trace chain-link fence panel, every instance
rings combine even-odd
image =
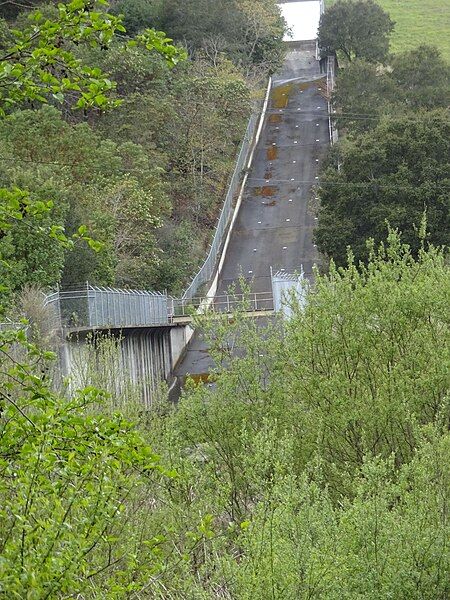
[[[67,329],[88,328],[113,328],[158,325],[168,324],[169,320],[167,295],[155,292],[136,290],[128,290],[105,287],[97,287],[87,284],[83,289],[64,290],[57,292],[46,297],[45,304],[54,307],[54,311],[60,322],[60,326]]]

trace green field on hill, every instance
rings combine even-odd
[[[397,52],[410,49],[424,43],[431,44],[437,46],[446,60],[450,61],[450,0],[377,0],[380,5],[387,11],[396,23],[395,31],[392,36],[392,51]],[[328,0],[326,4],[331,5],[333,0]]]

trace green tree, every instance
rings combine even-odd
[[[298,479],[288,475],[277,485],[271,495],[260,500],[238,541],[241,549],[239,565],[228,560],[225,581],[231,581],[232,596],[241,600],[271,598],[291,600],[314,598],[326,600],[363,597],[369,600],[410,599],[444,600],[450,590],[446,574],[449,564],[448,544],[445,539],[449,532],[445,506],[449,498],[448,466],[450,458],[449,438],[448,433],[420,443],[416,456],[410,465],[397,470],[390,460],[367,458],[355,480],[356,493],[354,498],[343,500],[337,505],[332,502],[329,490],[318,484],[318,469]]]
[[[154,0],[114,0],[110,3],[112,11],[118,15],[123,15],[123,23],[129,35],[134,35],[145,29],[154,25],[158,11],[158,2]]]
[[[23,102],[46,102],[50,99],[62,103],[68,96],[73,105],[79,108],[97,107],[103,109],[117,105],[117,101],[110,97],[115,86],[100,69],[82,63],[76,56],[72,45],[107,48],[117,32],[125,32],[121,19],[107,12],[108,4],[106,0],[73,0],[68,4],[58,3],[57,13],[54,19],[50,19],[38,10],[29,15],[30,25],[22,29],[13,30],[14,44],[0,56],[0,79],[2,83],[0,106],[3,111]],[[159,51],[170,63],[174,64],[185,55],[173,46],[163,33],[148,29],[127,44],[131,46],[139,45]]]
[[[351,247],[357,260],[366,260],[368,256],[366,239],[373,236],[377,243],[383,239],[386,222],[400,229],[415,253],[419,249],[415,227],[419,227],[424,209],[427,213],[430,241],[437,245],[448,245],[449,220],[448,187],[449,126],[445,111],[436,110],[422,113],[413,113],[398,117],[387,117],[373,130],[359,136],[352,141],[344,141],[335,155],[336,163],[324,172],[320,192],[321,205],[319,223],[315,236],[320,250],[340,265],[346,264],[347,246]]]
[[[450,66],[442,57],[438,49],[432,46],[421,45],[417,48],[408,52],[394,55],[392,62],[392,77],[401,95],[399,99],[414,109],[425,108],[448,107],[450,100]]]
[[[351,135],[375,128],[379,122],[381,115],[396,115],[423,109],[447,108],[449,100],[448,88],[449,90],[450,70],[435,47],[421,46],[417,50],[396,54],[391,58],[389,66],[383,69],[364,60],[355,60],[338,72],[333,101],[337,109],[336,120],[338,128],[342,131]]]
[[[150,287],[154,280],[155,271],[160,261],[160,253],[156,246],[155,230],[162,224],[159,218],[161,210],[159,197],[155,197],[158,190],[158,182],[153,188],[153,192],[140,186],[137,180],[131,177],[125,177],[119,182],[104,189],[96,197],[93,193],[86,211],[91,210],[91,228],[110,251],[102,253],[99,258],[103,263],[109,257],[111,274],[105,273],[100,265],[90,275],[90,281],[108,282],[108,280],[121,287],[131,287],[143,289]]]
[[[59,4],[53,19],[38,11],[29,14],[30,25],[13,31],[14,44],[3,51],[0,60],[0,78],[2,82],[0,96],[0,108],[3,114],[18,105],[53,102],[62,103],[67,101],[79,108],[95,107],[105,109],[117,106],[118,101],[111,96],[115,86],[99,68],[93,67],[76,57],[73,47],[107,48],[117,32],[124,32],[120,18],[108,14],[106,1],[75,0],[66,4]],[[11,260],[17,249],[18,269],[4,275],[5,285],[11,289],[18,287],[27,280],[26,270],[35,272],[38,262],[40,270],[50,271],[53,275],[43,274],[40,282],[46,284],[56,277],[61,268],[62,253],[47,242],[51,245],[41,252],[41,242],[20,245],[18,238],[14,241],[14,228],[19,227],[20,232],[30,231],[32,236],[39,236],[44,231],[51,231],[54,237],[63,238],[62,207],[57,207],[57,223],[50,224],[47,229],[33,222],[36,218],[42,219],[44,211],[33,214],[28,208],[42,201],[25,190],[1,188],[1,197],[5,204],[5,210],[10,208],[7,202],[15,202],[15,217],[8,226],[0,256],[2,270],[9,271]],[[140,47],[158,52],[171,66],[186,55],[173,46],[163,33],[152,30],[146,30],[134,39],[127,42],[126,47],[132,48]],[[49,197],[41,205],[47,207],[46,217],[51,219]],[[36,160],[34,148],[31,152],[31,162]],[[11,178],[11,183],[17,186],[16,175]],[[30,259],[34,251],[38,260]],[[56,260],[47,260],[54,253]],[[43,162],[54,162],[54,153],[51,159]],[[77,234],[78,238],[87,237],[83,234]],[[18,215],[22,221],[18,227]],[[88,240],[95,247],[95,242]]]
[[[155,76],[153,66],[133,57],[124,57],[124,63],[129,64],[126,87],[131,91],[124,100],[123,105],[103,117],[95,127],[105,136],[119,142],[126,138],[142,146],[153,164],[162,168],[161,178],[171,206],[164,215],[162,227],[155,232],[161,252],[159,265],[155,265],[153,285],[161,289],[168,289],[173,293],[179,293],[204,257],[223,199],[252,104],[251,89],[240,71],[226,57],[217,57],[215,65],[203,57],[187,61],[168,74],[165,69]]]
[[[359,133],[370,130],[377,126],[381,115],[391,112],[392,104],[398,99],[398,90],[389,73],[385,72],[380,72],[376,66],[363,60],[355,60],[344,69],[341,69],[338,73],[335,90],[333,94],[333,103],[337,110],[336,123],[339,130],[351,134]],[[403,110],[400,105],[399,110]]]
[[[158,546],[163,541],[148,535],[135,536],[129,528],[133,515],[130,497],[137,498],[150,473],[158,468],[157,459],[133,425],[119,415],[104,418],[88,412],[103,399],[100,391],[90,388],[62,397],[54,393],[48,373],[49,362],[56,357],[27,342],[25,325],[0,331],[0,544],[2,555],[0,563],[0,594],[9,598],[51,598],[89,591],[100,575],[98,589],[110,597],[123,597],[137,585],[135,567],[149,578],[158,570]],[[3,109],[29,100],[45,102],[49,93],[59,100],[59,95],[74,91],[79,93],[78,106],[110,104],[101,95],[114,86],[108,81],[95,82],[100,72],[81,65],[63,45],[62,35],[72,42],[106,43],[119,26],[119,21],[95,10],[97,4],[77,0],[67,5],[59,5],[59,17],[54,23],[35,14],[33,29],[15,32],[16,43],[1,59]],[[61,226],[52,219],[53,204],[18,188],[0,189],[0,216],[1,264],[13,282],[21,266],[9,259],[8,250],[14,255],[21,251],[9,236],[16,234],[18,243],[28,226],[39,245],[49,237],[59,245],[70,246]],[[179,54],[156,32],[138,41],[149,46],[153,37],[155,46],[172,60]],[[26,268],[42,267],[47,258],[43,252],[35,262],[26,259]],[[10,286],[2,284],[0,318],[4,320],[6,295]],[[67,164],[82,178],[74,162]],[[52,130],[57,140],[62,127]],[[76,236],[84,237],[85,228],[80,228]],[[144,558],[138,569],[139,555]]]
[[[0,10],[2,17],[10,21],[14,21],[15,18],[23,11],[35,9],[38,5],[47,3],[47,0],[23,0],[20,4],[12,0],[7,0],[1,5]]]
[[[271,0],[236,0],[237,7],[242,16],[241,23],[242,34],[246,50],[247,61],[260,66],[271,74],[277,69],[281,67],[284,51],[282,43],[285,27],[285,23],[281,17],[279,7]]]
[[[177,0],[168,0],[158,5],[156,24],[167,32],[176,40],[185,42],[189,50],[193,53],[203,48],[208,48],[214,56],[222,51],[237,64],[242,63],[250,72],[254,71],[265,76],[267,72],[273,72],[280,64],[280,60],[283,54],[283,36],[285,24],[275,0],[258,0],[252,3],[245,0],[191,0],[181,3]]]
[[[190,384],[176,410],[160,407],[151,414],[149,425],[153,441],[180,476],[159,489],[171,510],[165,511],[168,528],[183,532],[196,514],[211,514],[212,536],[196,552],[187,553],[180,569],[163,578],[166,596],[214,597],[218,589],[227,597],[249,600],[253,598],[336,598],[344,592],[347,598],[445,598],[448,591],[448,519],[444,510],[450,496],[449,475],[448,318],[449,278],[445,255],[436,249],[421,250],[416,259],[392,230],[387,244],[372,254],[368,268],[358,270],[354,264],[317,277],[305,309],[294,304],[292,320],[263,328],[236,312],[231,322],[224,315],[200,318],[215,365],[206,384]]]
[[[2,558],[0,562],[0,594],[6,598],[56,598],[75,593],[87,593],[95,587],[109,597],[125,597],[141,581],[158,571],[159,560],[154,548],[162,542],[149,536],[136,537],[132,525],[134,517],[130,498],[137,497],[148,485],[148,476],[158,467],[158,459],[132,424],[118,414],[112,417],[89,414],[90,408],[102,401],[102,392],[87,388],[66,399],[53,394],[42,372],[50,358],[28,343],[23,331],[17,334],[3,333],[0,338],[1,361],[0,428],[1,437],[0,454],[0,543]],[[21,344],[27,358],[18,365],[10,354],[12,342]],[[139,564],[140,575],[136,578],[134,569]],[[132,562],[130,552],[136,556]]]
[[[1,164],[2,178],[5,184],[28,189],[33,199],[44,197],[52,203],[52,209],[46,216],[15,223],[0,242],[0,250],[4,258],[15,263],[14,277],[10,282],[11,289],[18,290],[26,283],[35,283],[45,287],[53,285],[63,279],[64,283],[79,284],[87,279],[100,284],[123,284],[137,281],[135,274],[127,281],[125,262],[130,255],[117,240],[127,231],[126,244],[135,260],[147,265],[145,269],[138,269],[140,286],[151,287],[150,263],[157,262],[155,234],[161,216],[169,211],[168,200],[161,181],[161,173],[142,147],[130,142],[115,143],[104,139],[86,123],[71,125],[64,121],[57,108],[45,106],[38,110],[17,111],[0,122],[0,138],[2,142]],[[68,234],[75,233],[82,224],[87,225],[93,237],[103,242],[103,249],[100,255],[80,241],[65,250],[46,234],[44,225],[49,226],[53,223],[65,228]],[[3,275],[8,278],[8,269],[2,268]],[[133,197],[133,207],[129,206]]]
[[[158,459],[134,425],[119,414],[99,417],[98,410],[106,396],[93,387],[59,396],[54,391],[49,369],[56,355],[28,342],[25,322],[18,326],[0,328],[0,594],[6,598],[53,598],[75,593],[89,593],[95,588],[100,594],[119,598],[144,585],[161,567],[160,558],[163,539],[150,533],[141,522],[138,529],[133,526],[134,512],[133,501],[139,503],[140,495],[147,494],[148,476],[157,469],[165,476],[171,475],[159,466]],[[0,192],[0,238],[8,233],[15,222],[48,214],[51,205],[32,200],[19,190]],[[62,243],[68,242],[53,225],[45,232]],[[4,320],[5,310],[3,305],[0,309],[0,318]],[[3,304],[5,289],[1,289],[0,298]]]
[[[4,49],[11,46],[14,41],[13,35],[10,30],[8,24],[4,19],[0,18],[0,49]]]
[[[374,0],[339,0],[326,9],[321,18],[318,35],[318,42],[323,55],[338,53],[343,55],[346,60],[350,62],[355,59],[364,59],[370,62],[382,62],[387,58],[389,47],[389,37],[393,29],[394,25],[389,16]]]
[[[157,8],[157,26],[163,29],[176,40],[185,42],[190,51],[198,50],[202,45],[203,40],[221,33],[227,41],[231,43],[230,49],[239,49],[240,40],[238,36],[231,40],[231,32],[239,31],[238,15],[234,5],[222,0],[191,0],[181,3],[177,0],[168,0],[164,2],[159,2]]]

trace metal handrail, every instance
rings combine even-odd
[[[338,141],[338,133],[332,119],[332,94],[334,90],[335,86],[335,81],[336,73],[335,75],[336,65],[336,56],[330,54],[327,58],[327,85],[328,107],[329,132],[330,142],[332,145]]]
[[[239,151],[234,170],[231,176],[226,196],[217,223],[207,256],[200,268],[183,294],[183,298],[192,298],[197,292],[201,285],[209,281],[213,274],[222,245],[223,240],[232,216],[234,203],[237,194],[247,165],[249,154],[257,128],[259,116],[261,111],[259,107],[251,116]]]
[[[167,294],[143,290],[132,290],[93,286],[87,284],[80,289],[59,290],[45,297],[44,306],[54,305],[59,323],[59,327],[68,329],[91,328],[109,328],[167,324],[169,320],[167,305]]]
[[[213,296],[195,297],[190,299],[180,298],[182,299],[171,298],[169,301],[169,318],[190,316],[195,312],[213,312],[228,313],[245,311],[250,312],[273,311],[274,305],[272,292],[255,292],[257,293],[233,294],[224,294]]]
[[[232,221],[235,201],[238,196],[246,173],[250,167],[253,148],[265,113],[264,109],[267,104],[267,100],[271,84],[271,78],[269,78],[267,93],[264,101],[256,105],[249,119],[248,125],[239,150],[234,170],[230,178],[227,192],[208,251],[207,257],[183,294],[183,298],[192,298],[203,284],[209,282],[213,278],[222,249],[226,234]]]

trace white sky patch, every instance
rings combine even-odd
[[[317,38],[317,31],[319,26],[320,16],[320,8],[321,2],[317,0],[315,1],[295,1],[278,5],[292,33],[292,37],[286,35],[283,41],[294,41],[313,40]]]

